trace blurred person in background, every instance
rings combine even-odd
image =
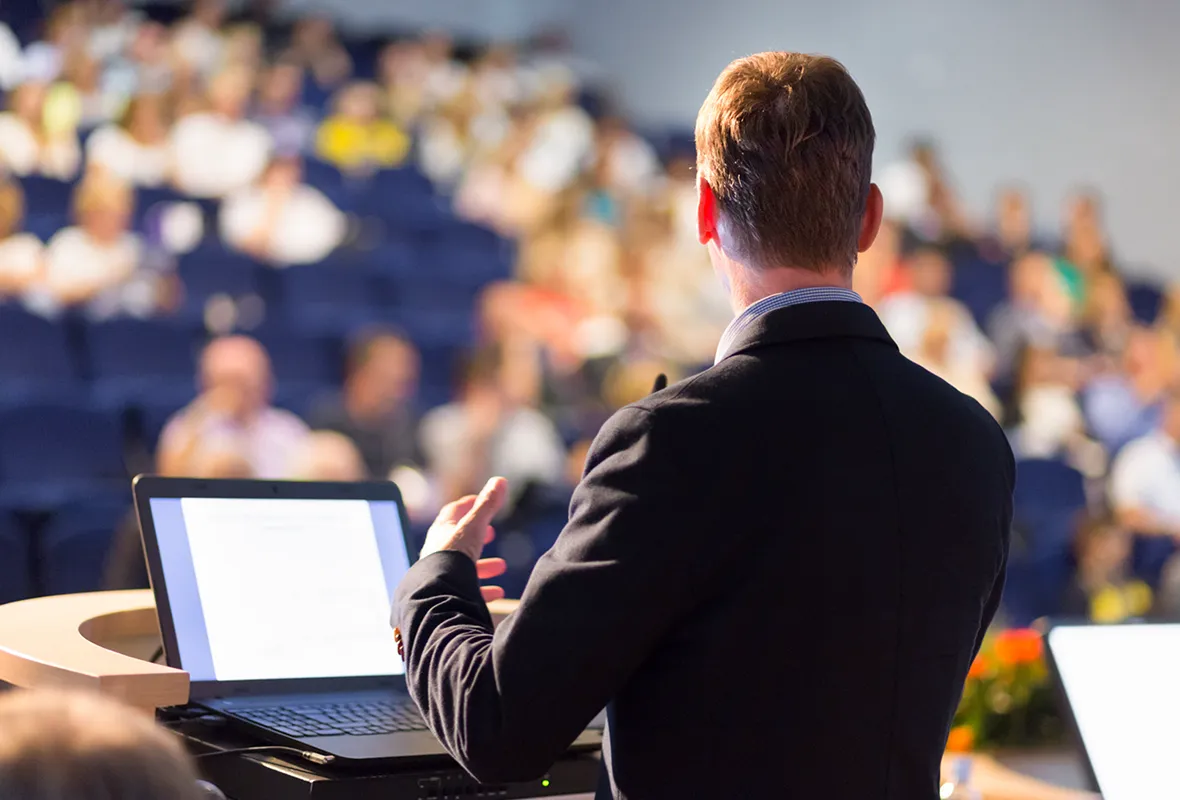
[[[224,49],[224,42],[221,31],[226,19],[226,0],[194,0],[190,14],[173,27],[171,42],[175,65],[183,73],[182,81],[188,83],[198,83],[209,79],[221,68]]]
[[[20,41],[13,32],[10,26],[0,20],[0,91],[9,92],[19,84],[24,77],[23,58]]]
[[[423,419],[420,432],[421,444],[427,467],[437,486],[437,493],[445,497],[472,494],[492,475],[512,476],[514,497],[520,497],[530,483],[549,485],[560,484],[564,475],[566,454],[563,442],[552,422],[535,408],[536,398],[526,396],[536,390],[538,377],[527,346],[515,343],[486,348],[474,354],[463,368],[458,400],[432,410]]]
[[[151,715],[129,708],[96,693],[72,693],[47,690],[13,690],[0,697],[0,796],[8,800],[200,800],[212,797],[198,783],[198,775],[179,738],[156,725]]]
[[[911,359],[975,400],[997,419],[1001,416],[1001,404],[989,385],[984,362],[977,358],[956,353],[953,344],[953,334],[960,322],[960,309],[948,298],[941,298],[931,304],[926,313],[926,327]]]
[[[62,79],[53,85],[49,97],[51,103],[55,97],[61,96],[58,101],[76,108],[79,129],[87,131],[118,117],[123,109],[123,98],[107,91],[102,81],[101,64],[86,51],[69,56],[64,65]]]
[[[562,190],[569,189],[592,161],[595,141],[594,123],[586,112],[575,103],[577,87],[571,74],[557,72],[543,78],[537,96],[536,115],[526,142],[515,163],[515,170],[521,181],[518,190],[532,195],[530,204],[544,210]],[[518,224],[525,230],[532,229],[539,212],[531,211]]]
[[[283,266],[321,262],[343,241],[348,228],[347,219],[323,193],[302,181],[302,163],[296,155],[273,160],[256,185],[233,193],[225,198],[219,210],[220,235],[229,246],[264,261]]]
[[[236,22],[225,27],[223,34],[223,51],[220,65],[222,69],[232,68],[241,69],[255,75],[261,73],[265,54],[265,45],[264,34],[261,28],[249,22]]]
[[[139,235],[130,230],[134,203],[134,192],[127,184],[112,176],[100,172],[88,174],[75,189],[73,205],[75,225],[61,230],[49,240],[46,250],[46,265],[43,288],[55,303],[66,306],[84,304],[127,283],[136,273],[143,261],[143,243]]]
[[[1098,193],[1091,189],[1081,189],[1070,195],[1066,201],[1064,227],[1062,239],[1062,255],[1087,278],[1114,269],[1103,218],[1101,199]]]
[[[120,179],[137,186],[158,187],[168,182],[172,165],[169,141],[169,121],[165,96],[142,93],[131,100],[118,123],[103,126],[92,133],[86,143],[87,166],[102,168]]]
[[[1077,334],[1071,299],[1062,278],[1050,257],[1040,252],[1029,252],[1015,259],[1008,270],[1009,288],[1007,298],[992,311],[987,323],[989,338],[994,347],[996,376],[1002,380],[1010,380],[1016,371],[1018,355],[1029,345],[1058,350],[1072,350],[1076,356],[1079,344],[1065,341]]]
[[[361,334],[349,348],[344,386],[339,394],[320,403],[309,415],[308,421],[313,428],[335,431],[349,438],[359,448],[368,476],[385,480],[397,467],[419,465],[417,422],[414,400],[419,378],[420,358],[415,346],[402,335],[390,331],[378,330]]]
[[[166,95],[173,87],[173,63],[169,45],[169,31],[162,25],[153,21],[145,21],[138,26],[131,41],[123,52],[106,64],[102,79],[105,91],[127,103],[139,94]]]
[[[282,56],[304,68],[317,86],[324,91],[335,90],[351,77],[353,70],[352,60],[338,38],[331,19],[325,16],[314,16],[301,19],[295,23],[289,47]]]
[[[24,208],[23,194],[19,185],[13,181],[0,178],[0,299],[20,296],[43,280],[44,248],[41,242],[36,236],[21,231]]]
[[[598,121],[595,134],[594,167],[600,172],[602,187],[622,200],[642,198],[654,189],[661,172],[661,166],[654,149],[648,142],[631,130],[624,120],[614,115]]]
[[[295,455],[303,445],[308,432],[307,426],[292,413],[271,406],[273,380],[269,358],[265,350],[257,341],[245,336],[227,336],[210,342],[201,355],[198,378],[199,396],[169,420],[161,436],[157,460],[161,474],[180,474],[196,452],[211,448],[234,451],[243,454],[255,478],[280,479],[290,476]]]
[[[1107,466],[1106,452],[1101,445],[1087,437],[1085,421],[1077,401],[1076,390],[1078,379],[1077,362],[1063,357],[1052,349],[1026,343],[1016,357],[1013,369],[1013,383],[1004,418],[1004,425],[1017,460],[1028,459],[1046,459],[1063,460],[1089,477],[1097,478],[1104,474]]]
[[[997,194],[993,227],[992,231],[980,240],[980,251],[988,260],[999,263],[1009,263],[1038,248],[1034,234],[1031,205],[1026,191],[1023,187],[1009,186],[1001,189]]]
[[[1148,585],[1129,574],[1132,536],[1110,513],[1106,511],[1089,515],[1080,522],[1074,544],[1074,548],[1077,570],[1068,587],[1062,610],[1065,615],[1102,624],[1111,624],[1144,617],[1152,609],[1153,593]]]
[[[294,61],[280,59],[265,71],[260,81],[257,100],[251,119],[269,132],[274,144],[275,152],[281,156],[304,155],[312,149],[317,122],[314,113],[302,104],[304,70]]]
[[[884,298],[893,293],[908,288],[909,277],[902,259],[902,231],[898,223],[887,219],[882,222],[881,229],[877,238],[869,249],[860,255],[853,278],[853,288],[871,307],[878,308]]]
[[[1096,355],[1105,359],[1113,359],[1125,349],[1127,342],[1136,323],[1122,279],[1115,272],[1104,272],[1095,275],[1089,283],[1082,320],[1081,334],[1090,350]]]
[[[925,139],[915,139],[910,144],[905,158],[887,166],[882,170],[879,180],[888,217],[899,222],[922,241],[946,243],[958,238],[971,238],[970,228],[950,185],[935,143]]]
[[[76,135],[77,113],[59,104],[48,105],[49,85],[37,82],[26,82],[17,87],[8,97],[8,110],[0,115],[0,166],[19,176],[38,174],[63,180],[73,177],[77,172],[82,158]]]
[[[1129,442],[1146,435],[1158,427],[1163,413],[1163,401],[1167,388],[1176,377],[1176,356],[1174,342],[1168,335],[1137,327],[1129,334],[1126,345],[1115,368],[1096,373],[1087,380],[1081,391],[1082,408],[1090,430],[1112,455]]]
[[[176,122],[171,135],[174,183],[179,191],[198,197],[218,198],[252,185],[265,170],[271,156],[272,142],[265,128],[244,118],[252,89],[253,76],[248,70],[237,68],[218,73],[210,83],[208,91],[208,109],[183,116]]]
[[[134,40],[139,28],[144,22],[142,13],[129,9],[125,0],[89,0],[87,7],[89,19],[89,31],[87,49],[90,55],[100,63],[105,63],[116,58],[128,48]]]
[[[902,352],[912,357],[919,352],[923,336],[928,328],[931,309],[936,306],[947,308],[952,318],[949,323],[949,358],[956,364],[989,375],[994,368],[994,355],[991,345],[983,335],[966,307],[948,296],[951,283],[951,266],[943,252],[933,247],[923,247],[914,252],[906,265],[912,288],[892,293],[880,302],[878,310],[882,321]]]
[[[45,20],[43,38],[28,44],[24,50],[22,68],[23,80],[32,82],[49,84],[55,81],[62,75],[63,67],[70,56],[85,52],[89,35],[84,4],[79,2],[65,2],[57,5]]]
[[[301,449],[295,455],[291,477],[296,480],[353,482],[366,480],[370,477],[360,453],[353,441],[339,432],[314,430],[307,436]]]
[[[409,153],[411,141],[409,136],[392,121],[382,116],[382,98],[378,85],[368,82],[357,82],[344,86],[333,100],[333,114],[322,122],[316,135],[316,152],[319,157],[344,171],[365,173],[373,170],[394,167],[403,163]]]

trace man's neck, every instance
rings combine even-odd
[[[742,266],[738,269],[731,282],[730,296],[735,312],[739,314],[751,305],[769,296],[806,288],[831,288],[852,289],[852,270],[829,270],[821,272],[791,267],[779,267],[760,269]]]

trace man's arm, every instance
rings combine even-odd
[[[669,629],[689,613],[703,593],[711,592],[742,536],[730,529],[722,536],[714,521],[723,500],[702,467],[712,456],[698,438],[663,430],[650,412],[627,408],[607,424],[590,454],[588,473],[575,493],[569,523],[550,552],[539,560],[517,611],[494,634],[470,553],[440,552],[426,557],[411,569],[396,592],[394,617],[404,637],[408,686],[436,735],[467,771],[484,780],[530,779],[544,772],[645,661]]]

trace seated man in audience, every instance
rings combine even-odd
[[[303,71],[299,65],[289,60],[280,60],[269,68],[262,76],[259,88],[257,105],[252,116],[253,120],[267,130],[274,142],[275,152],[281,156],[301,155],[309,152],[315,135],[316,121],[310,109],[301,105],[303,78]]]
[[[89,167],[100,166],[121,179],[135,185],[156,187],[164,184],[169,177],[172,166],[172,155],[169,149],[169,135],[166,99],[163,95],[136,95],[128,104],[119,122],[103,126],[89,136],[86,147]]]
[[[919,351],[923,335],[928,328],[930,311],[938,303],[949,303],[953,318],[948,333],[952,357],[956,363],[965,364],[969,361],[975,362],[975,368],[990,376],[994,366],[994,355],[990,344],[979,329],[970,313],[961,303],[948,297],[952,275],[949,261],[940,250],[925,246],[910,257],[908,268],[912,289],[888,295],[881,303],[878,310],[882,321],[902,352],[913,358]]]
[[[398,467],[411,466],[420,462],[417,450],[417,419],[413,405],[419,373],[419,356],[412,343],[400,335],[386,330],[363,334],[351,347],[348,356],[344,386],[339,395],[320,404],[310,415],[309,422],[314,428],[339,432],[353,441],[359,449],[368,475],[374,478],[385,479]]]
[[[1082,409],[1090,430],[1112,455],[1129,442],[1152,432],[1160,423],[1165,389],[1174,379],[1176,372],[1176,345],[1166,334],[1141,328],[1131,332],[1123,352],[1120,364],[1113,370],[1093,376],[1081,391]]]
[[[190,114],[181,118],[172,130],[172,146],[174,178],[177,190],[197,197],[218,198],[251,185],[264,171],[270,158],[272,143],[266,129],[243,118],[252,88],[252,75],[246,69],[236,68],[219,73],[210,84],[208,92],[209,110]]]
[[[24,208],[23,195],[19,184],[13,181],[0,180],[0,299],[21,295],[42,279],[43,259],[43,245],[33,234],[20,232]]]
[[[530,403],[522,379],[530,366],[521,362],[527,356],[510,347],[495,347],[476,353],[464,369],[459,400],[432,410],[422,421],[421,442],[427,465],[435,480],[440,496],[447,497],[478,493],[479,487],[490,477],[495,475],[507,477],[518,499],[528,484],[560,484],[563,478],[566,455],[564,445],[553,423]]]
[[[91,173],[76,188],[74,198],[74,215],[77,225],[60,230],[47,244],[44,288],[51,302],[67,306],[86,303],[125,284],[139,269],[143,255],[143,243],[138,235],[130,230],[135,195],[128,185],[103,173]]]
[[[319,157],[345,171],[362,173],[400,165],[408,155],[411,142],[409,136],[390,120],[382,116],[380,88],[374,83],[357,82],[344,87],[335,98],[333,112],[320,126],[316,140],[316,150]]]
[[[220,214],[221,235],[227,244],[260,260],[283,266],[320,262],[342,243],[347,230],[347,219],[322,192],[302,182],[302,165],[296,156],[273,160],[257,184],[229,195],[221,205]]]
[[[223,796],[215,790],[202,788],[192,762],[183,749],[180,739],[155,725],[150,714],[133,711],[97,694],[66,693],[38,690],[13,690],[0,697],[0,796],[6,800],[194,800]]]
[[[238,452],[244,457],[254,475],[259,478],[280,479],[290,476],[295,458],[308,434],[308,427],[293,413],[270,406],[273,379],[268,355],[258,342],[245,336],[228,336],[212,341],[202,354],[199,367],[200,396],[168,422],[161,437],[158,458],[159,471],[164,474],[180,475],[196,451],[213,448]]]

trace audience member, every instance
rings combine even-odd
[[[44,23],[44,38],[28,44],[23,53],[22,79],[27,82],[49,84],[60,78],[66,60],[70,55],[84,51],[87,44],[86,9],[81,2],[64,2],[55,6]]]
[[[1009,262],[1019,258],[1038,248],[1034,235],[1031,206],[1027,194],[1023,188],[1010,186],[1001,190],[997,197],[994,227],[993,233],[982,242],[984,252],[991,260]]]
[[[1076,355],[1080,344],[1067,341],[1075,333],[1072,304],[1060,274],[1049,256],[1035,251],[1016,257],[1009,269],[1009,296],[995,308],[989,318],[987,327],[990,340],[994,347],[997,376],[1006,379],[1013,375],[1019,353],[1028,346],[1071,351]]]
[[[255,477],[277,479],[291,475],[294,456],[304,444],[308,427],[295,414],[270,406],[273,381],[268,354],[257,341],[243,336],[230,336],[211,341],[202,354],[199,367],[199,397],[171,418],[161,436],[158,457],[159,472],[177,475],[191,463],[195,453],[208,449],[242,453]]]
[[[99,128],[89,138],[86,145],[88,166],[100,167],[132,185],[155,187],[165,184],[170,177],[172,166],[172,154],[169,148],[169,129],[164,96],[141,94],[131,100],[117,125],[113,124]]]
[[[660,172],[659,160],[650,144],[631,130],[621,118],[609,117],[598,123],[596,134],[596,151],[594,157],[604,188],[622,198],[641,196],[653,190]]]
[[[17,182],[0,181],[0,298],[20,296],[43,279],[44,247],[35,235],[21,232],[21,224],[23,216],[23,195]]]
[[[19,40],[8,25],[0,20],[0,91],[8,92],[14,89],[24,78],[23,57]]]
[[[1100,356],[1112,359],[1124,350],[1135,323],[1131,307],[1122,281],[1113,271],[1095,275],[1089,284],[1083,318],[1083,333],[1090,348]]]
[[[302,182],[302,164],[296,156],[273,160],[257,185],[229,194],[220,208],[220,228],[223,239],[232,247],[247,253],[258,259],[280,265],[308,264],[321,261],[340,245],[347,231],[347,219],[322,192]]]
[[[1173,385],[1164,396],[1162,412],[1157,425],[1145,435],[1130,442],[1117,456],[1112,466],[1110,485],[1110,499],[1119,522],[1137,534],[1166,536],[1180,541],[1180,391]]]
[[[1111,270],[1113,266],[1102,216],[1101,200],[1097,192],[1087,189],[1082,189],[1072,194],[1067,201],[1062,255],[1086,277]]]
[[[902,351],[911,357],[919,351],[924,334],[928,328],[931,308],[937,304],[943,305],[950,317],[947,330],[949,352],[948,357],[954,363],[990,376],[994,366],[994,355],[990,344],[979,330],[969,311],[960,303],[948,297],[951,278],[951,267],[945,255],[937,249],[923,248],[913,254],[907,264],[912,289],[892,293],[881,301],[878,310],[882,321]]]
[[[287,157],[306,154],[311,150],[316,128],[316,120],[311,110],[301,104],[303,81],[303,70],[296,62],[279,60],[263,74],[259,87],[257,104],[252,119],[270,133],[276,154]]]
[[[77,173],[81,158],[76,133],[78,114],[58,103],[51,106],[48,102],[49,84],[34,82],[26,82],[17,87],[8,97],[8,111],[0,114],[0,166],[13,173],[22,176],[37,174],[65,180],[72,177]]]
[[[1118,369],[1100,373],[1094,376],[1083,386],[1081,394],[1082,408],[1089,428],[1110,453],[1116,453],[1129,442],[1149,433],[1159,425],[1162,413],[1162,403],[1166,388],[1175,377],[1175,348],[1169,337],[1144,329],[1136,329],[1129,335]]]
[[[421,428],[421,443],[427,466],[437,485],[437,495],[447,497],[476,493],[489,477],[496,475],[508,478],[519,497],[529,484],[559,484],[564,476],[566,455],[562,441],[552,422],[544,415],[524,402],[521,377],[529,372],[512,348],[494,347],[479,352],[473,356],[464,369],[458,401],[434,409],[425,416]]]
[[[945,298],[936,300],[926,310],[927,326],[911,359],[977,401],[996,418],[1000,417],[1001,407],[988,382],[984,363],[979,359],[956,354],[953,349],[953,334],[960,322],[960,310],[953,301]]]
[[[1079,527],[1074,547],[1077,569],[1063,603],[1063,612],[1067,615],[1098,623],[1117,623],[1145,616],[1152,608],[1152,591],[1146,584],[1130,575],[1131,535],[1108,514],[1095,514],[1085,519]]]
[[[290,46],[284,57],[305,68],[317,87],[325,91],[331,91],[342,85],[352,74],[353,66],[350,56],[337,37],[331,19],[321,16],[303,18],[297,22],[292,33]]]
[[[221,29],[225,21],[226,11],[226,0],[194,0],[190,15],[175,26],[172,36],[172,46],[175,64],[186,74],[201,80],[210,78],[221,68],[224,46]]]
[[[313,428],[335,431],[349,438],[360,450],[368,476],[385,480],[396,468],[416,465],[421,462],[417,449],[417,419],[413,403],[419,375],[419,355],[411,342],[400,335],[385,331],[363,334],[351,346],[348,355],[344,386],[339,395],[320,404],[308,417]]]
[[[179,119],[172,131],[171,143],[173,155],[175,184],[180,191],[198,197],[221,197],[249,186],[263,173],[270,158],[272,144],[266,129],[243,118],[250,95],[252,78],[249,72],[237,68],[219,73],[212,81],[208,92],[209,110],[190,114]]]
[[[0,697],[0,797],[13,800],[199,800],[211,796],[199,786],[197,772],[177,737],[156,726],[150,714],[128,708],[97,694],[67,693],[42,690],[13,690]]]
[[[335,431],[314,431],[307,436],[301,449],[295,456],[292,476],[295,480],[352,482],[366,480],[369,476],[364,462],[355,444],[347,437]]]
[[[135,96],[142,94],[163,96],[172,90],[174,69],[168,31],[162,24],[145,20],[136,29],[132,39],[124,51],[109,61],[105,68],[102,80],[105,91],[125,104],[130,102]]]
[[[381,116],[381,95],[376,83],[358,82],[344,87],[335,98],[333,114],[322,122],[316,137],[316,149],[319,157],[345,171],[360,172],[397,166],[403,162],[409,153],[411,139],[397,125]]]
[[[76,225],[59,231],[47,244],[44,289],[55,303],[67,306],[83,304],[123,285],[133,276],[141,264],[143,256],[143,245],[140,237],[129,229],[134,201],[133,191],[124,183],[112,177],[98,173],[87,176],[77,187],[74,198],[74,214]]]

